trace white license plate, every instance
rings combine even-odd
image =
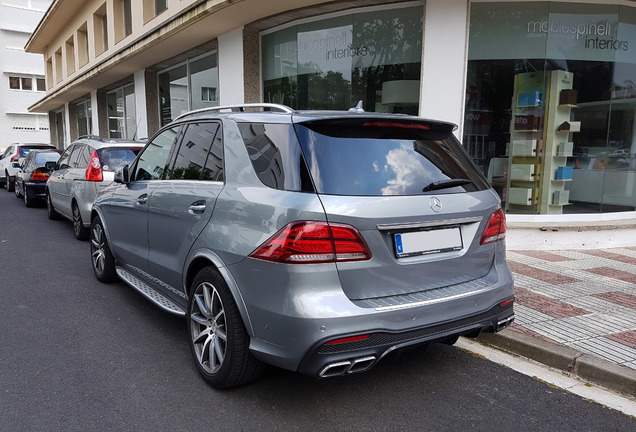
[[[457,227],[446,228],[395,234],[395,243],[396,253],[398,257],[439,253],[448,251],[461,250],[463,245],[460,228]]]

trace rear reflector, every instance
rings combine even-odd
[[[513,298],[511,299],[510,299],[501,303],[500,302],[500,306],[504,306],[513,302],[514,302],[515,299]]]
[[[484,231],[481,237],[480,244],[482,245],[497,242],[505,239],[506,231],[506,226],[505,215],[502,209],[499,209],[491,215]]]
[[[344,343],[357,341],[364,340],[368,339],[371,336],[368,334],[364,335],[355,336],[337,339],[327,342],[323,345],[332,345]]]

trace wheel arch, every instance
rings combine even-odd
[[[201,250],[194,252],[184,268],[184,275],[183,282],[187,295],[191,285],[198,272],[204,268],[210,266],[214,267],[221,275],[228,286],[237,306],[247,332],[250,337],[254,337],[254,332],[250,317],[239,288],[232,275],[218,255],[208,250]]]

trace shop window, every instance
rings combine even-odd
[[[178,116],[191,110],[204,108],[218,105],[218,95],[216,90],[218,86],[218,78],[217,55],[215,53],[187,61],[172,68],[161,72],[158,76],[162,126]]]
[[[547,214],[634,211],[636,207],[636,48],[636,8],[626,6],[545,2],[522,2],[513,4],[495,3],[473,3],[471,9],[468,71],[463,139],[466,149],[499,193],[507,212],[519,214]]]
[[[84,136],[92,134],[92,113],[91,100],[87,99],[76,104],[76,111],[78,131],[78,136]]]
[[[263,57],[263,97],[266,102],[281,103],[299,109],[348,109],[362,100],[364,109],[370,111],[418,114],[422,45],[423,7],[401,7],[394,6],[388,10],[358,13],[296,25],[271,33],[264,33],[262,37]]]
[[[108,117],[109,137],[113,138],[136,139],[137,130],[135,102],[134,88],[134,84],[129,84],[111,91],[107,93]]]

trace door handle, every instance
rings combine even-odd
[[[188,212],[191,214],[203,214],[206,208],[206,202],[204,201],[198,201],[196,202],[195,202],[189,207]]]
[[[138,205],[145,205],[147,202],[148,196],[147,194],[143,194],[138,197],[136,202],[137,202]]]

